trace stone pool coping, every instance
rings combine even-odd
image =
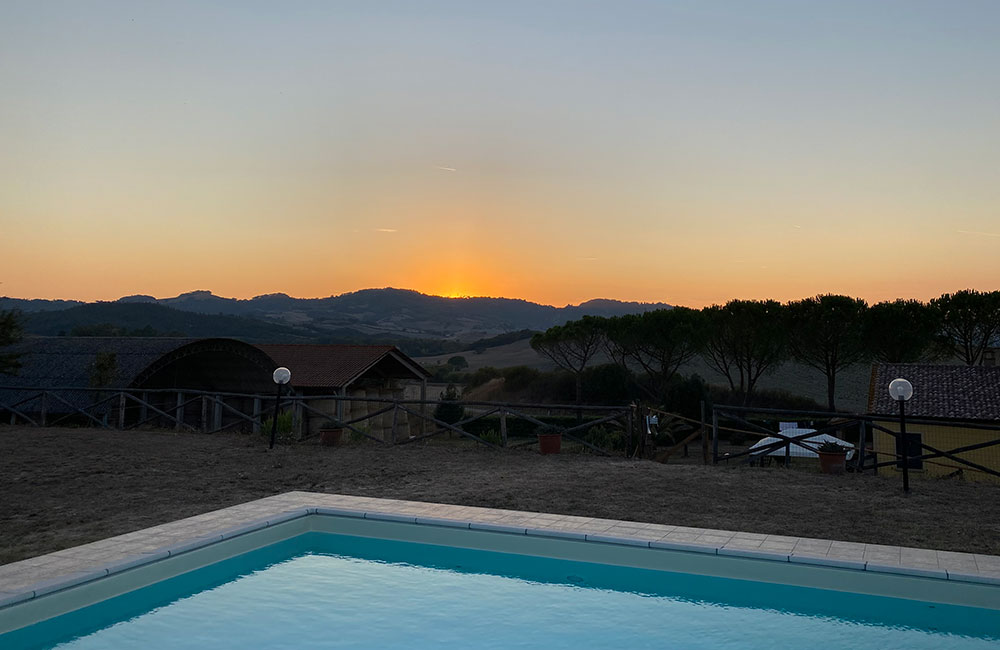
[[[550,537],[804,564],[1000,586],[1000,556],[741,532],[509,510],[307,492],[288,492],[9,564],[0,566],[0,608],[6,607],[297,518],[317,514],[473,529],[520,535]]]

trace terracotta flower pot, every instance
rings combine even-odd
[[[559,454],[561,447],[561,433],[551,433],[549,434],[538,434],[539,450],[541,454]]]
[[[822,473],[831,474],[843,474],[846,470],[846,452],[829,452],[817,451],[820,462],[820,468]]]
[[[343,434],[343,429],[341,428],[320,429],[320,441],[322,445],[329,446],[337,446],[341,443]]]

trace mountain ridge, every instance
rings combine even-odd
[[[404,337],[456,339],[476,339],[524,329],[540,330],[588,315],[611,316],[670,308],[666,303],[629,302],[600,298],[562,307],[541,304],[515,298],[473,297],[452,298],[425,294],[413,290],[388,287],[377,289],[364,289],[324,298],[296,298],[284,293],[263,294],[246,299],[228,298],[203,289],[183,293],[173,297],[159,298],[143,294],[125,296],[114,301],[83,302],[66,300],[54,301],[0,297],[0,309],[19,309],[27,313],[59,311],[89,305],[149,304],[169,307],[179,311],[218,316],[235,316],[306,330],[311,333],[350,330],[369,336],[391,334]]]

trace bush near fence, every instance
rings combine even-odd
[[[518,417],[514,415],[507,415],[507,431],[508,439],[527,439],[536,437],[540,433],[544,433],[543,428],[535,423]],[[487,432],[500,432],[500,416],[490,416],[462,425],[463,430],[480,437],[486,437]],[[596,421],[600,418],[584,418],[582,422],[578,421],[575,416],[547,416],[532,416],[547,425],[561,429],[574,427],[580,424]],[[588,438],[588,434],[592,434],[602,439],[611,438],[612,434],[607,432],[617,428],[604,425],[598,425],[586,431],[571,434],[596,444]],[[594,433],[597,429],[605,430],[600,432]]]

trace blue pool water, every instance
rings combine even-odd
[[[1000,611],[971,608],[728,579],[320,533],[309,533],[0,637],[3,650],[56,647],[69,649],[304,648],[794,648],[996,648],[1000,642]]]

